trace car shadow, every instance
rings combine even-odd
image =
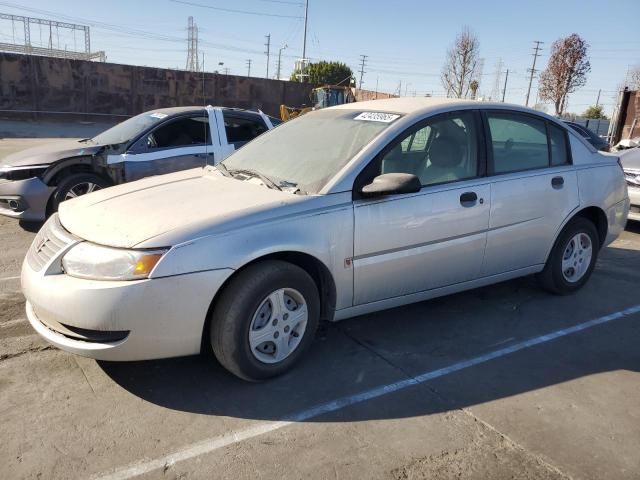
[[[44,222],[27,221],[23,220],[19,220],[19,226],[25,231],[32,233],[37,233],[41,228],[44,224]]]
[[[636,233],[640,234],[640,221],[628,220],[626,226],[625,225],[625,230],[629,232]]]
[[[539,289],[533,278],[529,277],[326,325],[321,328],[311,349],[298,367],[283,376],[264,383],[246,383],[229,374],[209,355],[154,361],[122,363],[98,362],[103,371],[123,388],[144,400],[170,409],[201,414],[253,419],[280,420],[318,405],[452,365],[533,338],[563,329],[628,308],[638,302],[637,287],[640,283],[640,251],[609,247],[603,251],[593,277],[580,292],[569,296],[553,296]],[[418,416],[469,406],[524,393],[603,372],[618,370],[640,371],[640,357],[637,346],[640,339],[640,322],[635,314],[450,373],[417,387],[390,394],[390,402],[369,401],[337,413],[310,418],[310,422],[363,420]]]

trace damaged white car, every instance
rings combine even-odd
[[[339,320],[535,273],[544,288],[563,295],[580,289],[591,275],[600,249],[614,240],[624,228],[629,207],[624,175],[616,157],[601,155],[581,137],[550,116],[517,106],[442,99],[403,98],[350,104],[311,112],[262,135],[218,165],[155,177],[107,189],[65,202],[37,235],[23,264],[22,279],[27,315],[33,328],[50,342],[67,351],[99,359],[122,361],[189,355],[211,348],[222,365],[239,377],[256,381],[280,374],[292,367],[312,343],[319,320]]]

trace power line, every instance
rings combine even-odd
[[[525,105],[528,106],[529,101],[530,93],[533,77],[536,71],[535,67],[537,58],[540,54],[540,45],[544,43],[540,41],[534,41],[535,44],[533,56],[533,62],[532,67],[528,70],[530,73],[529,83],[527,92]]]
[[[282,18],[290,18],[303,19],[299,16],[286,15],[263,12],[258,12],[252,11],[231,9],[219,7],[215,7],[210,5],[202,4],[185,0],[170,0],[171,2],[193,6],[203,8],[230,13],[244,14],[247,15],[262,16]]]
[[[361,60],[360,72],[359,89],[362,89],[363,80],[363,76],[365,72],[364,69],[366,64],[366,60],[368,56],[363,54],[361,56],[360,54]]]

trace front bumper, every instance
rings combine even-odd
[[[171,277],[133,281],[96,281],[80,279],[63,274],[47,274],[47,268],[36,272],[26,260],[23,264],[21,280],[23,291],[27,300],[26,313],[30,323],[37,332],[49,342],[66,351],[100,360],[117,361],[146,360],[196,354],[200,352],[203,329],[208,310],[215,294],[232,272],[228,269],[193,273]]]
[[[27,179],[14,181],[4,180],[0,180],[0,215],[8,216],[17,219],[29,221],[43,221],[46,217],[47,204],[55,188],[47,186],[41,179],[37,177]]]
[[[631,205],[629,212],[628,218],[632,220],[640,221],[640,187],[636,187],[628,186],[628,193]]]

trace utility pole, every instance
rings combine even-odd
[[[509,73],[509,69],[507,69],[505,78],[503,91],[502,94],[502,103],[504,103],[505,99],[507,84]]]
[[[269,70],[270,54],[270,50],[271,36],[272,35],[268,34],[264,37],[267,39],[267,43],[265,45],[267,49],[265,53],[267,57],[266,72],[266,76],[265,78],[269,79]]]
[[[252,60],[247,58],[246,63],[248,70],[247,77],[250,77],[251,70],[251,66]]]
[[[360,76],[359,85],[359,89],[362,89],[363,79],[363,74],[365,73],[364,68],[365,68],[366,60],[368,56],[362,54],[361,56],[360,54],[361,60]]]
[[[528,106],[533,77],[536,71],[535,67],[537,58],[540,54],[540,45],[544,43],[540,41],[534,41],[535,44],[533,56],[533,61],[532,68],[528,69],[530,73],[530,77],[529,82],[526,98],[526,102],[524,103]]]
[[[203,105],[206,105],[205,84],[205,54],[206,53],[202,52],[202,91]]]
[[[278,57],[277,70],[277,79],[280,80],[281,68],[281,61],[282,51],[289,47],[288,46],[286,43],[284,46],[279,49]]]
[[[599,89],[596,102],[595,107],[597,108],[599,105],[599,101],[601,93],[601,89]]]
[[[305,5],[304,28],[303,46],[302,65],[302,75],[301,75],[303,82],[306,78],[306,50],[307,36],[308,14],[308,0],[305,0]]]

